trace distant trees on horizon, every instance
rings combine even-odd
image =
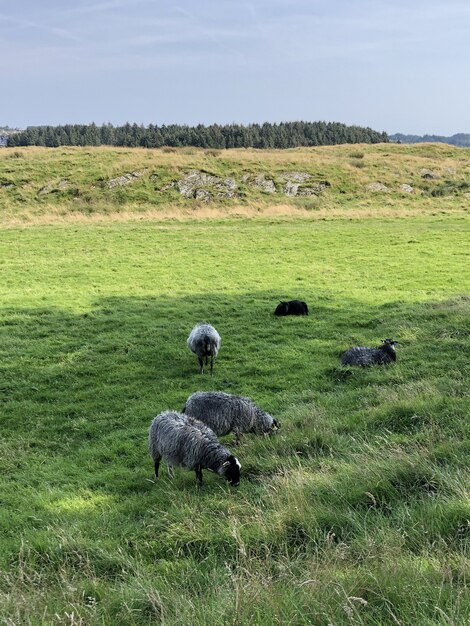
[[[8,137],[8,147],[25,146],[44,146],[48,147],[71,146],[111,146],[157,148],[165,146],[172,147],[193,147],[219,149],[232,148],[284,148],[305,147],[351,143],[377,143],[390,141],[387,133],[374,131],[370,128],[351,126],[335,122],[299,122],[268,123],[244,125],[235,124],[223,125],[213,124],[208,126],[167,125],[158,126],[151,124],[147,126],[127,123],[122,126],[87,124],[69,124],[57,126],[32,126]]]

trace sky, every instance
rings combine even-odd
[[[470,130],[470,1],[466,0],[20,0],[0,0],[0,126],[23,127],[31,125],[78,123],[198,124],[256,123],[290,121],[326,121],[365,126],[390,133],[449,135]]]

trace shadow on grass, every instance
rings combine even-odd
[[[274,291],[229,296],[210,293],[180,298],[132,298],[116,297],[99,300],[91,311],[78,315],[59,309],[8,309],[1,312],[0,326],[3,331],[5,352],[1,366],[0,398],[4,409],[3,428],[14,433],[33,434],[46,445],[54,445],[49,435],[54,432],[61,444],[65,440],[85,443],[97,435],[96,425],[103,425],[101,436],[106,438],[111,423],[113,429],[127,428],[131,424],[146,424],[152,416],[167,408],[181,410],[188,395],[198,389],[219,389],[253,396],[273,412],[284,409],[306,390],[322,393],[333,392],[337,389],[367,387],[371,382],[387,384],[444,374],[464,368],[466,342],[469,332],[466,320],[470,306],[470,299],[463,297],[444,302],[417,304],[395,302],[373,308],[358,301],[343,300],[340,307],[310,302],[311,316],[277,318],[271,314],[279,297]],[[339,366],[339,356],[343,350],[354,344],[377,345],[384,336],[392,336],[400,341],[397,364],[388,367],[353,370]],[[214,376],[199,375],[196,357],[186,348],[186,339],[193,325],[200,321],[210,321],[222,335],[222,346],[214,368]],[[414,418],[408,406],[403,425]]]

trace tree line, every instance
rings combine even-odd
[[[147,126],[128,123],[122,126],[88,124],[88,125],[71,124],[56,126],[32,126],[8,137],[8,147],[32,145],[50,147],[69,146],[112,146],[157,148],[165,146],[174,147],[183,147],[187,146],[218,149],[233,148],[291,148],[305,146],[331,145],[349,143],[377,143],[390,141],[386,132],[378,132],[368,128],[332,122],[300,122],[270,123],[243,125],[236,124],[224,125],[213,124],[208,126],[166,125],[158,126],[151,124]]]

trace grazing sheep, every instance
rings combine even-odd
[[[292,300],[290,301],[281,301],[274,311],[274,315],[280,316],[293,315],[308,315],[308,307],[306,303],[302,301],[298,300]]]
[[[395,346],[397,342],[389,338],[383,340],[382,345],[376,348],[362,347],[354,347],[344,352],[341,358],[342,365],[355,365],[365,367],[377,364],[381,365],[389,363],[396,360]]]
[[[149,431],[149,452],[154,462],[155,478],[158,478],[159,465],[162,457],[168,465],[170,475],[173,475],[173,466],[181,466],[191,470],[195,470],[198,484],[202,486],[202,469],[208,469],[217,473],[226,478],[232,486],[238,486],[240,481],[240,472],[241,466],[237,458],[225,447],[220,443],[212,430],[201,422],[189,416],[167,410],[154,418]]]
[[[259,434],[270,433],[280,428],[280,424],[270,415],[259,408],[250,398],[214,391],[198,391],[190,396],[187,400],[183,412],[203,422],[214,431],[216,435],[222,436],[234,431],[237,444],[242,433],[254,433]]]
[[[220,348],[221,338],[215,328],[209,324],[204,323],[195,326],[192,330],[187,341],[188,348],[197,355],[200,367],[200,373],[204,373],[204,356],[207,364],[210,356],[210,371],[212,376],[213,370],[213,362],[217,355]]]

